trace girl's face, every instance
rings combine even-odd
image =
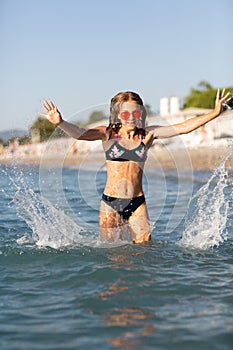
[[[119,118],[121,121],[122,125],[124,125],[127,129],[132,130],[134,130],[141,118],[143,113],[141,106],[136,103],[136,101],[129,101],[122,103],[122,104],[120,109]]]

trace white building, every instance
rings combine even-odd
[[[179,97],[175,96],[171,97],[170,98],[170,114],[173,115],[178,114],[180,111],[180,101]]]
[[[168,97],[164,97],[160,99],[160,114],[161,116],[174,115],[180,112],[180,101],[179,97],[175,96],[173,96],[169,98]]]
[[[169,99],[166,97],[162,98],[160,100],[160,116],[163,116],[161,117],[169,115],[170,111],[169,104]]]

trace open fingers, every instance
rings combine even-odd
[[[225,93],[225,87],[222,91],[221,96],[221,98],[223,98]]]
[[[233,97],[233,96],[228,97],[225,101],[225,102],[229,102]]]
[[[55,108],[56,110],[56,107],[50,99],[50,104],[54,110]]]
[[[40,112],[38,112],[39,115],[45,117],[46,119],[47,115],[47,114]]]
[[[226,89],[224,88],[221,93],[219,88],[217,89],[216,102],[220,101],[224,102],[228,100],[229,100],[230,92],[228,92],[225,94]]]
[[[49,104],[50,103],[46,100],[44,100],[43,104],[42,104],[45,110],[48,112],[50,111],[51,107]]]
[[[52,101],[49,101],[49,102],[46,100],[44,100],[43,105],[44,109],[48,112],[53,109],[57,109],[56,108]]]
[[[216,97],[216,103],[219,99],[220,93],[220,89],[218,87]]]
[[[229,100],[229,98],[230,92],[228,92],[224,97],[223,95],[221,99],[223,100],[221,101],[225,101]],[[230,98],[231,100],[231,97]]]

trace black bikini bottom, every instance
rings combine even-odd
[[[102,196],[102,200],[107,204],[110,206],[120,214],[124,220],[128,220],[129,218],[132,214],[139,206],[145,202],[145,198],[144,195],[132,198],[120,198],[108,196],[104,194]]]

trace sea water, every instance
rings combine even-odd
[[[120,241],[110,244],[99,241],[98,218],[98,208],[106,177],[105,165],[88,164],[82,167],[56,166],[39,167],[17,165],[1,166],[0,219],[0,259],[1,263],[0,316],[0,349],[173,349],[214,349],[225,350],[232,349],[233,339],[233,209],[232,172],[226,169],[224,159],[213,172],[201,171],[197,172],[171,170],[162,172],[156,168],[145,169],[144,185],[150,217],[153,223],[152,242],[144,245],[134,245],[129,241]]]

